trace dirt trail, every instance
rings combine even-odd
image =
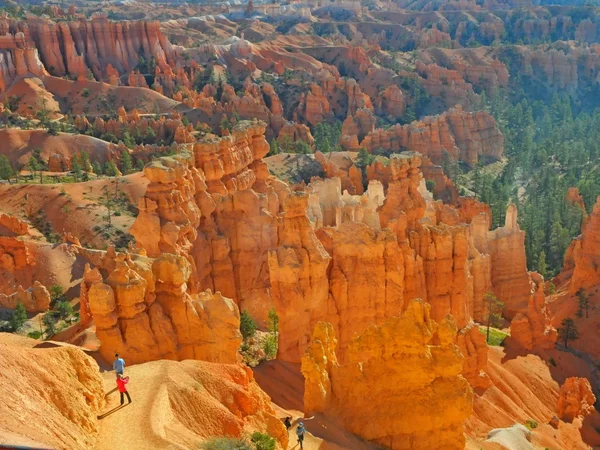
[[[166,404],[164,408],[157,407],[157,403],[167,398],[165,388],[162,388],[160,380],[165,378],[165,367],[146,365],[126,368],[125,375],[131,376],[131,382],[128,389],[132,398],[132,403],[128,405],[126,397],[124,407],[119,407],[120,397],[116,387],[114,372],[103,372],[103,376],[107,402],[107,405],[100,415],[100,431],[95,449],[102,450],[126,449],[130,450],[165,449],[182,449],[186,448],[165,440],[165,429],[160,425],[166,422],[162,417],[155,417],[150,413],[163,410],[168,413],[169,409]]]

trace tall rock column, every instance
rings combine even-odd
[[[505,226],[489,232],[487,236],[488,244],[492,261],[491,266],[491,280],[494,293],[504,304],[504,315],[511,320],[516,314],[527,310],[530,293],[530,278],[527,271],[524,239],[525,241],[525,233],[521,231],[517,222],[517,207],[511,203],[507,210],[505,222]]]
[[[598,285],[600,278],[600,198],[599,196],[592,212],[582,228],[582,234],[572,244],[566,255],[571,255],[574,265],[573,275],[571,279],[570,288],[571,293],[574,294],[581,289],[586,290],[594,287]]]
[[[534,348],[539,348],[550,349],[554,347],[557,337],[557,330],[552,327],[546,306],[546,301],[544,293],[544,280],[542,276],[532,271],[531,275],[532,281],[531,293],[529,298],[527,310],[521,313],[517,313],[511,322],[510,326],[511,332],[511,337],[517,341],[524,348],[530,350]]]
[[[317,321],[327,317],[328,297],[328,289],[327,268],[331,259],[323,246],[316,237],[306,213],[308,205],[308,196],[304,193],[293,193],[284,200],[283,212],[278,219],[278,247],[268,252],[268,258],[271,293],[280,321],[279,351],[278,358],[287,361],[298,362],[310,340],[310,335]]]

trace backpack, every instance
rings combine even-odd
[[[305,428],[302,426],[298,426],[296,430],[297,435],[299,436],[303,436],[305,433]]]

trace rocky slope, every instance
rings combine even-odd
[[[97,364],[81,350],[71,346],[35,349],[36,341],[1,333],[0,338],[0,365],[5,382],[0,384],[3,400],[1,407],[2,415],[0,422],[0,444],[79,449],[88,449],[93,447],[99,428],[96,416],[105,404],[103,387]]]

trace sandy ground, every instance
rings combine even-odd
[[[96,450],[112,450],[116,449],[143,450],[154,448],[169,449],[185,449],[185,447],[177,445],[162,438],[157,427],[160,427],[160,418],[153,415],[156,403],[160,401],[161,392],[159,380],[162,374],[161,370],[143,370],[142,366],[134,366],[127,368],[127,374],[135,380],[129,387],[133,402],[128,405],[126,397],[124,406],[120,407],[120,395],[116,388],[115,373],[107,371],[103,373],[107,404],[100,416],[100,431],[97,441]]]

